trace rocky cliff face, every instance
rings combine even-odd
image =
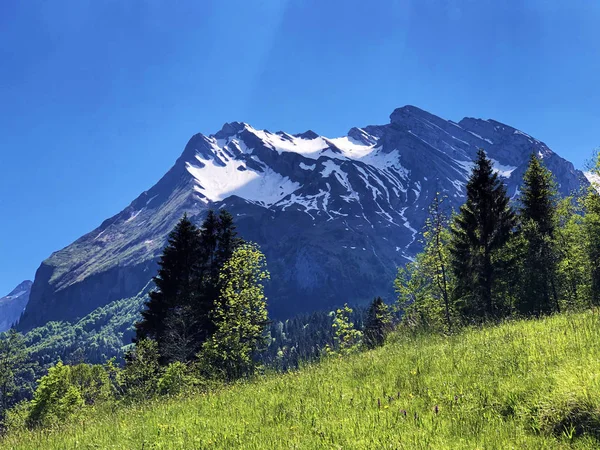
[[[168,233],[185,211],[199,224],[209,208],[226,208],[234,214],[242,237],[259,243],[267,257],[272,279],[267,291],[272,315],[281,316],[328,307],[345,302],[365,302],[375,295],[393,296],[392,282],[398,266],[405,264],[419,249],[419,233],[426,219],[428,207],[437,191],[445,193],[455,209],[464,201],[465,185],[476,150],[484,147],[507,186],[509,194],[515,198],[531,151],[541,156],[556,176],[561,194],[568,194],[588,183],[584,175],[540,141],[520,131],[495,121],[466,118],[455,124],[411,106],[395,109],[387,125],[352,128],[346,136],[330,139],[309,131],[297,135],[256,129],[239,121],[227,124],[213,136],[194,135],[173,167],[156,185],[132,202],[130,206],[63,250],[53,254],[38,270],[29,303],[19,328],[28,329],[51,320],[72,320],[116,299],[131,297],[143,289],[156,271],[156,262]]]
[[[26,280],[18,285],[11,293],[4,297],[0,298],[0,333],[8,330],[18,321],[26,306],[29,300],[31,288],[33,283],[32,281]]]

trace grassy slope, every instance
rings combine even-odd
[[[574,423],[587,423],[588,429],[597,429],[600,400],[600,319],[597,314],[589,313],[556,316],[542,321],[516,322],[481,330],[471,330],[450,338],[435,336],[408,337],[397,335],[384,348],[340,359],[334,358],[296,373],[269,376],[264,379],[229,387],[220,392],[161,401],[111,412],[99,411],[84,421],[56,432],[39,432],[11,435],[0,443],[0,447],[19,449],[113,448],[118,449],[180,448],[265,449],[278,448],[327,449],[350,448],[437,448],[499,448],[597,448],[600,444],[588,435],[571,440],[560,426],[556,438],[550,428],[571,414]]]

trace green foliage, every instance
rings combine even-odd
[[[69,448],[163,448],[267,449],[280,448],[321,449],[341,448],[364,449],[389,448],[418,449],[597,449],[600,443],[595,435],[598,401],[600,394],[598,383],[600,343],[600,319],[596,313],[550,315],[542,320],[516,321],[493,327],[469,328],[451,335],[392,334],[384,346],[375,350],[324,361],[287,374],[269,375],[248,382],[232,384],[214,392],[195,394],[94,411],[84,423],[73,421],[63,426],[59,432],[40,430],[33,433],[22,430],[11,431],[0,443],[0,448],[55,450]]]
[[[336,310],[334,317],[332,326],[334,331],[334,344],[333,348],[329,347],[327,349],[327,353],[331,354],[346,355],[358,351],[362,342],[363,333],[357,329],[351,319],[353,311],[346,303],[342,308]]]
[[[182,393],[190,390],[194,383],[194,377],[190,375],[188,365],[178,361],[168,365],[165,369],[163,374],[158,381],[157,386],[158,394],[162,395],[175,396],[179,395]]]
[[[596,163],[591,172],[596,178],[585,197],[583,202],[585,214],[583,226],[584,227],[585,245],[586,250],[589,261],[591,288],[591,303],[595,306],[600,306],[600,153],[598,153]]]
[[[158,343],[161,364],[177,361],[192,361],[202,346],[215,332],[215,325],[211,316],[222,288],[219,273],[241,241],[237,236],[232,216],[226,210],[221,210],[218,217],[211,209],[199,230],[185,215],[171,233],[159,262],[159,272],[153,279],[156,289],[149,293],[150,298],[142,315],[142,320],[136,324],[136,339],[151,338]]]
[[[455,298],[462,303],[462,315],[473,321],[477,321],[502,317],[509,306],[506,302],[498,287],[503,268],[506,264],[505,255],[502,251],[509,240],[516,221],[515,215],[509,204],[505,186],[493,170],[492,162],[487,158],[484,151],[480,150],[471,175],[466,187],[467,200],[454,220],[451,229],[452,235],[450,248],[451,256],[451,265],[456,282],[455,291]]]
[[[118,385],[122,388],[125,395],[128,399],[139,401],[140,400],[149,399],[155,396],[158,390],[158,383],[163,371],[159,361],[160,357],[158,345],[155,341],[148,339],[143,339],[136,342],[136,346],[128,351],[125,357],[126,364],[122,372],[118,378]]]
[[[163,363],[179,359],[188,360],[195,354],[195,339],[194,332],[197,328],[194,317],[186,307],[190,307],[194,302],[198,287],[198,272],[202,264],[200,249],[201,244],[199,231],[185,215],[170,234],[159,263],[160,268],[157,275],[153,279],[156,289],[151,292],[146,307],[142,312],[142,320],[136,324],[136,339],[154,339],[157,343],[159,352]]]
[[[424,250],[413,261],[400,269],[394,283],[399,297],[398,301],[401,308],[404,312],[403,321],[413,327],[451,332],[457,321],[456,305],[452,295],[455,280],[450,268],[450,257],[449,244],[451,237],[448,227],[449,220],[443,209],[444,198],[437,194],[429,210],[429,214],[423,233]]]
[[[27,396],[31,388],[32,383],[34,379],[34,370],[36,366],[32,360],[26,347],[26,341],[22,335],[13,330],[11,330],[6,333],[0,335],[0,420],[3,418],[5,411]]]
[[[216,331],[204,345],[199,357],[206,369],[230,380],[253,374],[256,367],[256,353],[266,345],[266,329],[268,318],[264,293],[264,282],[270,278],[266,266],[266,259],[255,244],[246,243],[238,246],[231,257],[224,265],[220,274],[221,294],[211,316],[215,324]]]
[[[555,247],[558,255],[557,272],[557,279],[561,309],[581,309],[589,305],[590,291],[589,272],[589,260],[586,253],[585,238],[583,223],[584,219],[581,206],[570,196],[559,201],[557,207],[557,225],[555,233]]]
[[[28,412],[26,420],[28,426],[49,426],[61,423],[82,411],[84,406],[104,403],[113,399],[113,391],[108,374],[102,366],[83,364],[71,366],[59,362],[49,370],[47,375],[40,379]]]
[[[520,230],[522,241],[522,256],[519,262],[522,266],[522,278],[519,288],[516,305],[518,310],[525,315],[536,315],[545,314],[560,310],[558,295],[557,279],[558,252],[555,237],[555,232],[557,225],[557,192],[552,175],[536,155],[532,153],[523,180],[520,215]]]
[[[26,343],[32,359],[39,362],[41,368],[46,369],[60,360],[70,364],[75,364],[83,361],[96,364],[105,362],[113,357],[117,357],[120,362],[124,354],[124,346],[130,343],[135,333],[134,324],[138,319],[145,297],[141,292],[138,297],[116,301],[95,310],[80,320],[74,323],[62,322],[50,322],[43,326],[32,330],[25,335]]]
[[[364,342],[367,347],[371,349],[378,347],[384,344],[388,334],[391,330],[392,326],[392,318],[388,307],[379,296],[372,301],[367,312],[364,329]]]

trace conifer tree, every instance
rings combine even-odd
[[[557,193],[552,175],[536,155],[532,154],[530,158],[528,167],[524,175],[521,199],[520,218],[520,229],[523,240],[523,277],[517,303],[520,312],[527,315],[531,314],[538,315],[548,313],[554,310],[560,310],[556,285],[557,281],[557,262],[558,254],[556,250],[555,241],[557,202]]]
[[[364,341],[366,346],[370,349],[383,345],[391,327],[391,315],[388,307],[379,296],[372,301],[367,312],[367,316],[364,331]]]
[[[486,156],[484,151],[480,150],[469,180],[466,187],[467,200],[454,220],[451,230],[452,234],[450,249],[452,270],[456,280],[455,296],[462,302],[463,314],[475,320],[489,319],[500,316],[505,306],[494,289],[502,265],[499,259],[500,251],[507,243],[515,226],[515,215],[510,206],[505,187],[493,169],[492,163]]]
[[[199,270],[202,264],[200,249],[200,233],[185,214],[169,236],[167,245],[164,250],[159,262],[160,267],[157,275],[153,279],[156,289],[151,292],[141,319],[136,325],[136,340],[147,339],[152,339],[157,342],[162,364],[174,360],[170,353],[171,347],[179,345],[172,340],[181,332],[168,327],[183,327],[190,330],[195,328],[195,324],[188,322],[196,319],[193,314],[184,315],[182,309],[186,309],[194,303],[194,299],[197,293]],[[186,359],[193,357],[194,352],[190,345]],[[184,323],[170,319],[185,317]]]
[[[200,236],[200,250],[202,257],[202,264],[199,268],[199,272],[196,301],[194,308],[197,323],[202,335],[201,339],[202,343],[215,332],[215,326],[210,316],[222,289],[222,282],[220,276],[221,271],[236,249],[243,241],[237,234],[236,227],[233,220],[233,216],[223,208],[218,215],[210,209],[201,227]]]
[[[204,344],[199,356],[204,367],[210,372],[217,371],[219,375],[229,380],[238,378],[252,374],[256,366],[256,353],[266,345],[266,329],[268,322],[264,284],[270,277],[266,267],[266,259],[255,244],[245,243],[237,247],[220,272],[221,292],[211,316],[215,324],[215,332]]]

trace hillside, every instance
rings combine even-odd
[[[156,262],[168,234],[185,211],[199,225],[210,208],[225,208],[233,214],[242,237],[258,243],[267,257],[273,280],[266,288],[271,316],[279,319],[305,312],[330,309],[345,302],[361,304],[378,295],[390,300],[394,297],[392,283],[398,266],[402,266],[420,250],[419,235],[435,192],[442,192],[449,197],[449,207],[457,208],[463,203],[467,178],[478,148],[485,149],[512,197],[517,196],[530,153],[535,152],[555,175],[561,195],[569,195],[588,183],[583,174],[537,139],[498,121],[466,118],[456,122],[446,120],[410,105],[392,111],[389,124],[350,128],[346,136],[329,138],[310,131],[298,134],[260,130],[242,122],[229,123],[213,135],[194,134],[175,163],[160,181],[119,213],[63,249],[52,254],[38,269],[27,308],[18,328],[25,332],[53,320],[73,322],[112,302],[137,296],[156,272]]]
[[[283,375],[268,375],[251,382],[244,382],[214,392],[112,410],[101,409],[60,430],[11,434],[0,442],[0,449],[35,449],[94,448],[111,449],[134,448],[190,449],[194,448],[297,449],[372,449],[376,448],[435,449],[489,449],[598,448],[600,436],[600,316],[595,312],[558,315],[542,320],[519,321],[482,329],[470,329],[452,337],[396,334],[380,349],[343,358],[335,358]]]

